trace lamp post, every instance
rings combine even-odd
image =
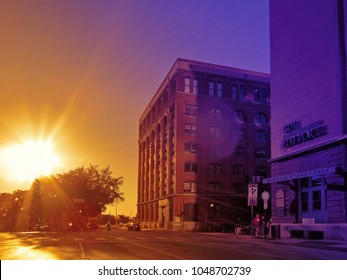
[[[115,207],[116,205],[115,210],[115,226],[117,229],[118,225],[118,218],[117,207],[118,203],[116,200]]]
[[[210,205],[211,212],[210,210],[211,214],[211,231],[213,231],[213,224],[214,210],[214,205],[212,202]]]

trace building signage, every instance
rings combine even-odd
[[[335,167],[326,167],[328,168],[323,168],[314,170],[306,171],[290,174],[272,177],[263,179],[263,184],[278,182],[285,181],[302,178],[314,176],[324,175],[337,172]]]
[[[283,143],[282,143],[284,148],[288,148],[297,145],[314,139],[327,134],[327,126],[325,125],[323,120],[320,120],[304,127],[301,127],[301,122],[296,121],[286,125],[283,127],[283,131],[285,134],[283,139]]]

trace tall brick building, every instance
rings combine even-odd
[[[250,208],[247,204],[247,188],[249,179],[253,176],[268,177],[269,173],[268,159],[270,155],[270,115],[269,74],[255,72],[183,59],[177,59],[140,118],[138,145],[139,149],[138,168],[138,217],[142,227],[178,230],[197,230],[210,228],[220,223],[239,218],[244,221],[250,221]]]

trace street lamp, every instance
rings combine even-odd
[[[213,224],[214,210],[214,205],[212,202],[210,205],[211,212],[210,210],[211,214],[211,229],[213,232]]]

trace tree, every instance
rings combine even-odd
[[[29,191],[15,190],[12,194],[8,193],[4,193],[0,194],[0,222],[2,225],[3,229],[10,230],[22,230],[25,225],[23,225],[23,218],[26,214],[26,203],[28,192]]]
[[[123,201],[124,199],[123,193],[120,192],[120,187],[123,183],[123,177],[112,177],[112,173],[109,166],[101,170],[97,165],[91,165],[87,168],[83,167],[79,167],[66,173],[56,175],[57,182],[68,196],[76,201],[84,202],[84,211],[87,211],[88,216],[95,216],[100,214],[105,211],[107,205],[112,204],[116,201]]]
[[[34,224],[48,224],[49,228],[56,230],[64,229],[70,221],[75,224],[79,224],[80,227],[84,227],[89,217],[94,217],[99,215],[106,210],[107,205],[112,204],[116,201],[124,201],[124,196],[120,191],[120,187],[123,183],[123,177],[113,177],[109,167],[101,169],[96,165],[91,165],[87,168],[82,166],[65,173],[41,177],[35,180],[31,186],[30,191],[31,200],[30,217],[31,226]]]

